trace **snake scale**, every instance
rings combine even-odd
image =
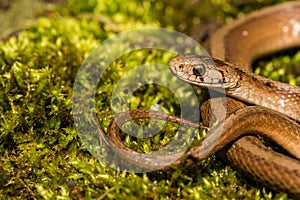
[[[276,82],[250,73],[251,62],[257,57],[283,49],[300,46],[300,1],[293,1],[266,8],[252,13],[225,26],[212,35],[209,44],[209,49],[212,57],[187,55],[183,56],[178,56],[171,60],[170,67],[173,73],[181,79],[188,82],[201,87],[225,88],[226,94],[232,98],[227,99],[228,114],[222,127],[217,126],[204,139],[199,146],[192,147],[186,154],[191,158],[201,160],[213,154],[231,143],[225,153],[228,161],[245,172],[294,196],[300,197],[300,128],[298,123],[300,119],[300,111],[299,107],[300,97],[300,91],[298,87]],[[146,118],[150,117],[180,123],[183,119],[153,111],[137,110],[117,116],[111,123],[108,129],[108,137],[110,141],[103,139],[121,158],[137,165],[152,169],[159,169],[174,160],[175,155],[168,155],[163,157],[138,153],[125,146],[119,136],[119,125],[135,118]],[[257,134],[268,138],[276,143],[288,152],[289,156],[278,153],[263,145],[257,137],[247,134]],[[198,125],[187,122],[183,122],[189,126],[197,127]],[[215,137],[213,132],[221,132],[221,137]],[[100,136],[104,133],[99,128]],[[209,145],[214,148],[207,150]],[[248,135],[242,137],[243,133]]]

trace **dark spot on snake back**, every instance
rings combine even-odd
[[[264,86],[271,87],[274,85],[272,82],[268,81],[264,84],[266,85]]]

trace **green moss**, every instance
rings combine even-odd
[[[300,85],[300,76],[299,78],[300,73],[299,69],[300,55],[300,51],[297,49],[291,49],[286,51],[280,52],[275,55],[269,56],[267,56],[256,61],[255,64],[256,68],[255,73],[259,74],[266,77],[270,77],[271,79],[279,81],[288,83],[292,85]]]
[[[101,42],[119,32],[134,28],[151,26],[168,27],[193,35],[196,31],[199,23],[204,26],[210,20],[221,24],[255,8],[256,0],[245,3],[238,1],[205,1],[201,4],[183,4],[179,1],[156,1],[125,1],[69,0],[66,6],[53,8],[51,16],[38,16],[32,26],[0,44],[0,122],[0,151],[1,155],[0,166],[0,199],[30,198],[59,199],[144,199],[286,199],[286,195],[267,190],[255,183],[250,185],[231,168],[225,165],[218,157],[214,156],[194,166],[187,167],[183,166],[164,172],[155,172],[140,174],[120,172],[107,167],[98,162],[87,150],[80,139],[73,123],[72,108],[72,87],[80,65],[93,49]],[[99,83],[96,96],[96,106],[101,125],[106,129],[111,118],[110,99],[114,84],[129,70],[137,65],[150,63],[158,60],[166,64],[173,55],[161,51],[145,50],[122,56],[111,65]],[[130,108],[148,108],[155,104],[161,104],[164,110],[172,114],[179,114],[178,103],[169,90],[154,84],[139,88],[131,98]],[[174,137],[175,126],[169,124],[163,133],[153,138],[142,140],[136,140],[124,135],[125,144],[140,151],[149,152],[164,145]],[[288,64],[299,63],[299,52],[291,57],[283,56],[282,61]],[[300,78],[288,77],[288,81],[298,83]],[[264,6],[274,3],[266,1],[259,5]],[[187,93],[183,90],[181,96]],[[277,74],[284,74],[280,70]],[[210,14],[215,9],[214,15]]]

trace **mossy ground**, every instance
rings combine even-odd
[[[79,67],[92,50],[104,40],[120,32],[135,28],[154,26],[171,28],[192,36],[199,41],[203,40],[208,33],[224,23],[253,10],[282,1],[250,1],[220,0],[190,1],[186,4],[181,1],[125,1],[117,0],[111,1],[89,0],[85,1],[70,0],[66,5],[52,8],[43,15],[39,15],[27,29],[19,32],[1,43],[0,48],[0,151],[1,155],[0,166],[0,199],[150,199],[287,199],[286,194],[267,189],[258,183],[246,179],[216,156],[214,156],[192,167],[181,167],[164,172],[157,171],[143,174],[121,172],[104,166],[86,150],[80,139],[73,123],[72,108],[72,88]],[[96,105],[100,123],[106,129],[111,118],[109,97],[112,91],[112,87],[123,72],[138,64],[142,64],[155,60],[163,61],[167,64],[171,56],[164,56],[162,52],[147,50],[124,56],[112,64],[106,79],[97,90]],[[153,86],[140,88],[132,100],[132,108],[148,108],[154,104],[163,104],[173,115],[177,113],[177,102],[171,98],[168,90]],[[260,62],[267,68],[257,72],[269,77],[299,85],[299,77],[294,76],[296,70],[287,75],[288,68],[280,69],[273,73],[273,66],[282,66],[282,63],[293,67],[299,64],[299,53],[292,51],[289,55],[283,54]],[[153,145],[163,145],[157,139],[134,142],[125,137],[127,144],[142,151],[150,151]],[[164,136],[171,138],[172,127]]]

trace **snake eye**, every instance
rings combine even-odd
[[[203,65],[199,65],[195,67],[194,66],[193,71],[194,75],[199,76],[203,76],[205,73],[205,67]]]

